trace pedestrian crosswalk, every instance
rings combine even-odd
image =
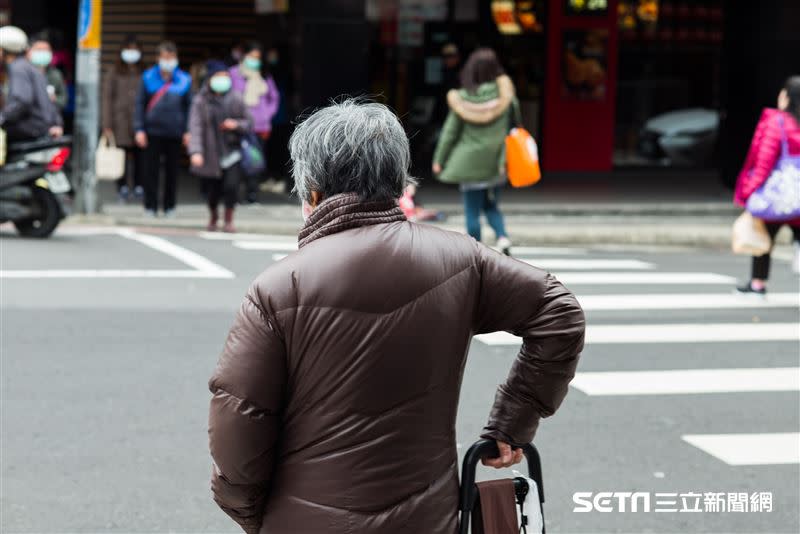
[[[591,398],[618,398],[622,402],[634,402],[637,398],[674,397],[681,395],[701,396],[697,402],[722,396],[762,394],[791,395],[791,401],[797,406],[800,389],[800,366],[774,364],[759,368],[758,358],[752,358],[756,365],[719,366],[731,344],[742,344],[756,356],[765,342],[778,354],[797,356],[800,351],[800,291],[774,291],[764,299],[733,294],[734,278],[728,274],[691,269],[661,268],[656,254],[649,254],[645,259],[629,253],[600,252],[585,248],[557,247],[518,247],[513,250],[520,260],[552,272],[560,281],[573,290],[587,315],[586,345],[589,352],[595,346],[642,347],[634,370],[607,369],[578,372],[571,385],[573,389]],[[776,429],[785,432],[744,432],[740,420],[727,422],[731,433],[683,434],[672,438],[730,466],[785,464],[800,464],[800,435],[795,428]],[[662,362],[649,361],[649,349],[661,346],[678,348],[681,344],[701,349],[715,364],[692,369],[672,368]],[[231,241],[237,250],[269,254],[273,261],[279,261],[296,249],[296,243],[285,239],[249,236]],[[475,342],[491,347],[519,347],[522,340],[507,331],[475,335]]]

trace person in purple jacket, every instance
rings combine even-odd
[[[262,60],[262,46],[254,41],[244,45],[244,54],[240,63],[230,69],[233,91],[240,94],[253,119],[253,130],[262,142],[262,147],[264,150],[272,129],[272,120],[279,107],[280,95],[276,84],[271,76],[263,77],[261,72]],[[247,178],[247,203],[256,203],[259,176],[252,176]]]

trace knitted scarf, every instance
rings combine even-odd
[[[239,69],[241,73],[246,79],[245,90],[244,89],[243,99],[246,106],[253,107],[257,105],[261,97],[267,94],[268,90],[268,86],[266,82],[258,71],[247,68],[244,64],[240,64]]]

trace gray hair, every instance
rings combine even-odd
[[[347,99],[316,111],[297,127],[291,137],[289,146],[292,162],[292,172],[295,182],[294,192],[303,200],[310,201],[312,191],[319,192],[324,199],[342,193],[356,193],[364,200],[393,200],[401,197],[406,186],[415,182],[408,173],[411,159],[408,139],[400,122],[393,112],[384,105],[357,99]]]

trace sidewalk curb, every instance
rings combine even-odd
[[[615,222],[611,223],[589,218],[584,223],[573,221],[567,224],[556,219],[527,223],[507,222],[508,232],[517,245],[660,245],[717,248],[729,248],[731,236],[731,224],[714,223],[710,224],[681,224],[681,220],[657,222],[638,222],[633,226]],[[138,217],[129,217],[98,214],[94,215],[76,215],[68,218],[68,224],[82,225],[125,226],[148,228],[166,228],[203,231],[206,227],[206,220],[197,218],[157,219]],[[298,220],[272,220],[268,222],[243,218],[235,222],[238,232],[277,235],[296,236],[301,226]],[[463,232],[462,225],[451,222],[437,223],[438,227],[457,232]],[[484,235],[491,239],[492,233],[488,227],[484,227]],[[777,240],[781,243],[789,242],[785,234]]]

